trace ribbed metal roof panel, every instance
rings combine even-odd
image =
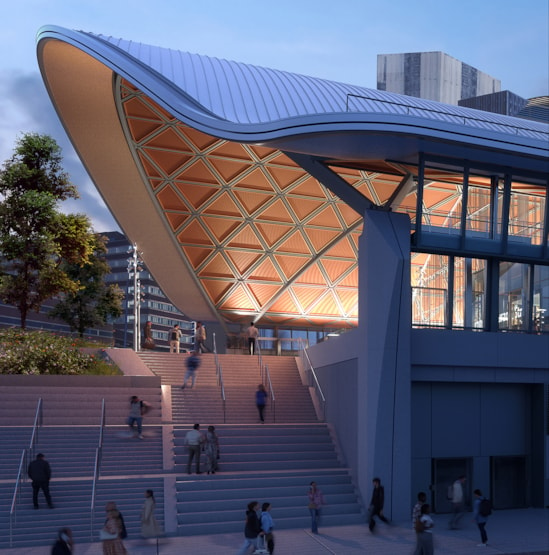
[[[43,32],[65,34],[67,40],[85,44],[109,60],[109,49],[127,58],[127,64],[119,58],[117,67],[131,71],[123,66],[137,66],[148,81],[151,91],[175,87],[195,103],[193,110],[227,123],[223,129],[232,133],[279,132],[284,129],[312,124],[338,126],[343,130],[351,126],[372,120],[377,115],[399,118],[390,123],[412,125],[445,133],[458,126],[458,132],[473,135],[476,128],[483,138],[499,136],[499,140],[512,142],[519,137],[540,142],[540,149],[546,149],[549,142],[549,126],[543,123],[410,97],[252,65],[146,45],[132,41],[90,33],[69,31],[55,27],[47,27]]]

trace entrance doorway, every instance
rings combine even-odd
[[[493,506],[498,509],[523,508],[528,506],[528,488],[526,457],[516,456],[500,457],[491,457],[492,495]]]
[[[460,476],[466,476],[467,480],[464,485],[465,505],[470,507],[470,486],[472,479],[471,469],[472,469],[472,458],[438,458],[432,460],[432,481],[431,490],[432,498],[431,500],[433,512],[438,513],[450,513],[452,509],[451,501],[447,497],[448,488]]]

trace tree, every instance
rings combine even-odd
[[[88,218],[83,215],[64,214],[59,209],[60,202],[69,198],[78,198],[78,192],[61,166],[61,149],[50,136],[30,133],[25,135],[17,141],[13,156],[5,162],[0,172],[0,194],[4,196],[0,203],[0,298],[3,302],[16,306],[20,312],[21,328],[25,328],[28,311],[38,311],[44,301],[62,293],[75,292],[79,286],[66,272],[62,263],[66,261],[86,265],[94,249],[93,232]]]
[[[107,251],[106,245],[107,239],[103,236],[95,234],[94,239],[94,251],[87,264],[81,265],[77,261],[69,262],[64,262],[64,270],[71,279],[79,284],[79,288],[75,291],[65,293],[49,314],[50,317],[58,317],[67,323],[73,331],[77,331],[82,338],[85,330],[98,325],[106,324],[110,318],[116,318],[122,315],[123,311],[122,307],[123,293],[117,284],[106,285],[104,278],[110,271],[105,255]]]

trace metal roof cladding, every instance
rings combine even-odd
[[[70,31],[53,25],[39,29],[37,40],[56,38],[82,49],[134,83],[184,120],[194,121],[199,128],[205,124],[204,130],[235,140],[235,133],[241,141],[265,140],[302,133],[333,131],[355,131],[364,129],[364,124],[374,124],[398,132],[395,127],[404,126],[408,131],[441,138],[449,133],[472,139],[495,140],[505,149],[505,144],[514,149],[525,147],[529,154],[549,156],[549,124],[466,108],[282,71],[159,47],[83,31]]]

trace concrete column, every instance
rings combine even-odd
[[[358,467],[359,485],[364,501],[369,504],[373,477],[379,477],[385,488],[385,513],[389,518],[399,520],[409,517],[411,504],[410,493],[411,467],[411,387],[410,348],[411,326],[410,245],[410,221],[408,215],[389,212],[367,210],[364,216],[364,228],[359,243],[359,338],[357,389],[358,424]]]

